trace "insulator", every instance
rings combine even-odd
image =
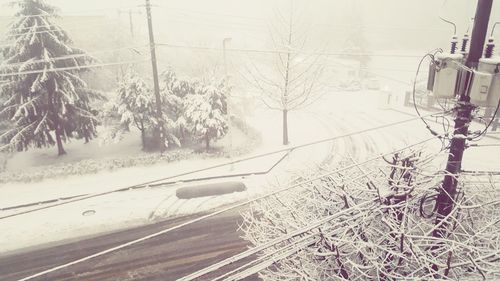
[[[451,41],[451,49],[450,53],[453,54],[455,54],[457,49],[458,41],[457,37],[455,36],[454,35]]]
[[[486,46],[484,57],[487,58],[492,58],[492,57],[494,53],[495,46],[494,39],[493,37],[490,37]]]
[[[467,53],[468,45],[468,44],[470,40],[469,35],[467,34],[465,34],[462,40],[461,52],[464,54]]]

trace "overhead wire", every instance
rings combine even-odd
[[[257,247],[251,248],[246,251],[230,257],[224,260],[184,277],[180,280],[186,281],[202,276],[201,274],[207,274],[230,264],[248,257],[252,255],[274,246],[282,242],[283,236],[275,239]],[[294,248],[296,249],[285,252],[291,254],[301,250],[296,244],[301,244],[300,246],[307,247],[310,243],[306,240],[311,237],[320,234],[318,233],[314,233],[304,237],[301,239],[289,243],[275,252],[262,256],[243,265],[220,276],[213,278],[213,281],[222,280],[228,280],[227,277],[233,275],[232,278],[236,278],[233,276],[239,276],[237,273],[245,268],[249,266],[262,268],[260,263],[267,259],[275,262],[279,260],[275,257],[276,252],[280,252],[289,248]],[[367,176],[365,173],[358,178],[346,180],[346,183],[354,181]],[[352,216],[343,221],[343,223],[356,218]],[[288,255],[283,256],[287,257]]]
[[[445,19],[442,15],[442,13],[444,9],[447,2],[447,0],[444,0],[443,3],[443,4],[439,13],[439,18],[443,21],[453,26],[454,33],[452,34],[457,35],[457,27],[455,23],[449,20]]]
[[[226,51],[229,52],[257,53],[276,54],[298,54],[311,55],[334,56],[344,56],[348,55],[353,56],[362,56],[385,57],[395,57],[420,58],[420,55],[406,54],[387,54],[361,53],[339,52],[318,52],[310,51],[292,50],[266,49],[254,49],[232,48],[227,48]],[[167,43],[158,43],[157,46],[169,47],[174,48],[192,49],[205,50],[216,51],[220,52],[222,50],[220,48],[199,46],[187,45],[182,45]]]
[[[77,12],[67,12],[55,15],[58,17],[65,17],[84,16],[100,16],[98,15],[87,14],[88,12],[109,11],[115,11],[118,9],[123,9],[136,8],[140,6],[141,5],[131,5],[129,6],[121,6],[110,8],[89,9],[87,10],[80,10]],[[17,16],[18,15],[8,17],[8,18],[17,19],[21,18],[42,17],[53,17],[55,16],[53,14],[45,13],[42,14],[29,15]]]
[[[64,21],[60,21],[56,23],[50,24],[41,25],[25,27],[9,28],[8,32],[10,32],[20,30],[20,33],[13,34],[16,35],[29,34],[32,32],[25,32],[26,30],[30,30],[34,28],[34,27],[39,28],[48,28],[56,26],[60,26],[65,28],[71,28],[74,24],[78,24],[80,28],[83,24],[101,23],[106,21],[102,19],[98,20],[93,19],[95,20],[88,20],[76,21],[68,22]]]
[[[233,50],[229,49],[226,51],[236,51],[236,49]],[[330,55],[338,55],[340,54],[336,54],[328,53]],[[83,65],[82,67],[78,67],[78,69],[83,68],[85,67]],[[419,118],[423,118],[422,117],[419,112]],[[434,133],[433,135],[437,137],[436,133],[435,135]],[[355,55],[360,55],[358,54],[352,54]],[[44,72],[42,71],[38,73]],[[497,110],[498,112],[498,108],[497,106]],[[1,74],[0,77],[2,77]],[[372,55],[371,53],[370,56]],[[106,64],[109,65],[111,64]],[[255,51],[254,49],[253,51]],[[19,75],[21,75],[20,73]],[[434,115],[433,113],[432,115]],[[79,199],[78,201],[80,201]],[[143,239],[142,241],[144,241]],[[455,27],[456,29],[456,26]],[[500,103],[499,104],[500,106]]]
[[[491,32],[490,37],[493,37],[495,32],[496,27],[499,23],[500,25],[500,22],[495,22],[493,25]]]
[[[70,266],[84,262],[122,249],[145,241],[173,231],[184,227],[219,215],[239,208],[278,194],[316,181],[328,176],[372,162],[380,159],[381,157],[391,155],[408,149],[420,145],[424,144],[435,139],[435,137],[432,137],[390,152],[382,154],[358,163],[339,168],[308,180],[302,181],[289,186],[241,203],[238,203],[222,209],[199,217],[191,220],[166,229],[157,232],[114,247],[99,252],[49,269],[43,271],[21,279],[20,281],[28,280],[48,274]],[[358,206],[371,203],[373,201],[368,201],[363,203],[358,204]],[[349,210],[348,208],[336,214],[340,215]],[[320,226],[322,221],[328,221],[329,217],[328,217],[319,222]],[[185,279],[189,281],[193,279]]]
[[[226,18],[228,17],[242,19],[251,21],[255,23],[254,27],[258,26],[262,26],[265,24],[258,24],[254,22],[268,21],[268,18],[260,17],[252,17],[240,15],[235,15],[215,13],[203,11],[198,11],[186,9],[172,8],[161,5],[157,5],[156,8],[164,9],[168,11],[174,11],[170,14],[175,15],[183,14],[188,15],[196,15],[208,17]],[[429,31],[443,31],[443,29],[422,28],[407,26],[403,27],[399,26],[379,25],[370,25],[372,24],[361,27],[364,29],[393,29],[406,30]],[[318,23],[313,26],[326,26],[332,29],[350,29],[358,26],[354,25],[340,23],[332,24],[326,24]],[[252,25],[247,22],[246,25]]]
[[[0,73],[0,77],[9,77],[23,75],[33,74],[50,73],[62,71],[80,70],[84,69],[97,68],[107,66],[128,65],[149,62],[151,59],[145,59],[141,60],[135,60],[116,62],[104,63],[100,63],[85,65],[75,66],[69,67],[51,68],[43,70],[21,71],[14,73],[8,73],[4,74]]]
[[[182,13],[186,13],[202,15],[206,15],[218,17],[228,17],[245,19],[255,21],[262,21],[267,20],[266,18],[258,17],[254,17],[242,15],[216,13],[204,11],[199,11],[190,9],[180,8],[174,8],[161,5],[156,5],[157,8],[175,11],[178,11]]]
[[[468,146],[470,147],[500,147],[500,144],[472,144],[470,145]]]
[[[416,90],[418,76],[420,72],[421,67],[424,61],[429,56],[434,64],[434,57],[437,52],[442,52],[442,50],[438,49],[437,49],[433,55],[431,51],[422,57],[418,65],[417,69],[413,83],[412,95],[413,103],[414,108],[418,116],[421,116],[421,112],[418,108],[416,100],[416,94],[417,88]],[[422,117],[421,121],[425,124],[426,128],[431,134],[435,136],[439,136],[440,134],[433,129],[431,127],[427,121],[423,118]],[[442,137],[438,137],[442,140],[443,148],[445,145],[444,140],[447,136],[446,135]],[[444,122],[443,124],[443,128],[445,128]]]
[[[500,100],[499,100],[495,110],[490,120],[483,131],[482,131],[475,137],[468,139],[473,141],[478,139],[486,135],[489,129],[494,122],[498,113],[499,113],[500,107]]]
[[[225,259],[188,275],[182,278],[178,279],[178,281],[189,281],[194,280],[228,265],[249,257],[261,251],[279,244],[285,241],[290,241],[290,239],[298,235],[303,234],[316,228],[336,217],[339,213],[336,213],[319,221],[324,223],[312,223],[312,224],[298,229],[253,248],[251,248],[243,252]],[[223,275],[224,280],[241,280],[237,278],[247,277],[260,271],[263,267],[255,266],[253,267],[258,269],[254,271],[247,271],[242,275],[236,275],[235,279],[226,279],[228,274],[230,275],[244,268],[248,265],[252,265],[256,261],[250,261],[250,262],[235,269],[230,272]],[[295,243],[303,242],[302,240],[291,242],[286,246],[277,251],[285,250],[289,247],[293,247]],[[378,198],[371,201],[366,201],[362,204],[373,203],[381,199]],[[270,260],[276,262],[278,259],[271,257]],[[341,210],[343,212],[352,209],[352,208]],[[288,251],[288,253],[292,254],[297,251]],[[218,277],[213,280],[219,280],[223,278]],[[355,167],[360,167],[362,165],[355,165]],[[360,163],[363,165],[367,163]],[[351,219],[350,216],[347,220]],[[389,198],[392,195],[388,195]],[[359,207],[360,205],[354,206]],[[387,154],[386,156],[391,154]]]
[[[48,61],[55,61],[85,57],[92,55],[119,51],[126,50],[132,51],[140,54],[139,49],[149,48],[149,45],[136,45],[138,46],[122,47],[113,49],[105,50],[92,51],[79,54],[70,55],[62,56],[50,57]],[[31,64],[36,63],[46,62],[47,60],[43,59],[34,60],[14,63],[0,63],[0,70],[3,68],[8,68],[25,65],[27,63]]]
[[[70,200],[51,205],[38,208],[0,217],[1,220],[39,211],[60,206],[107,195],[122,191],[135,189],[141,187],[145,187],[149,185],[163,182],[188,175],[190,175],[236,164],[266,157],[274,155],[288,152],[323,143],[345,138],[364,133],[378,130],[414,121],[419,119],[422,117],[416,117],[407,119],[370,128],[360,130],[337,136],[322,139],[302,144],[256,155],[207,167],[201,168],[154,180],[142,183],[111,190],[109,191],[91,194]],[[430,117],[436,114],[442,114],[440,113],[433,113],[423,117]]]
[[[110,24],[97,24],[95,25],[86,25],[74,27],[73,28],[69,27],[69,28],[53,25],[54,29],[52,29],[37,31],[33,32],[17,33],[7,35],[6,38],[11,38],[18,37],[26,35],[45,34],[48,33],[56,32],[68,30],[72,31],[73,30],[84,30],[90,28],[95,28],[99,27],[110,26]]]

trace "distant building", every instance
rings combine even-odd
[[[360,79],[361,75],[361,63],[358,61],[353,59],[335,58],[328,58],[325,62],[325,71],[328,71],[329,73],[337,75],[338,79],[343,79],[341,80],[350,79]]]

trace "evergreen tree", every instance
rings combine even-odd
[[[141,133],[141,138],[143,150],[147,148],[146,140],[147,134],[147,130],[152,127],[153,118],[151,117],[155,116],[155,108],[153,92],[143,80],[134,72],[129,71],[121,82],[117,90],[117,94],[116,98],[108,103],[107,109],[104,114],[108,120],[114,117],[118,118],[118,125],[112,128],[113,138],[116,138],[124,132],[130,131],[130,126],[135,126]]]
[[[193,95],[195,92],[195,83],[178,78],[172,68],[168,68],[161,76],[161,94],[164,101],[164,114],[170,117],[175,133],[179,139],[183,140],[187,138],[187,121],[185,116],[186,106],[186,101],[189,95]]]
[[[159,123],[157,119],[156,108],[156,101],[153,92],[146,82],[135,72],[129,71],[119,85],[116,98],[108,103],[104,112],[105,120],[109,123],[117,123],[107,127],[109,138],[118,139],[126,132],[130,131],[131,126],[136,127],[141,133],[142,150],[152,149],[159,146],[147,138],[158,128]],[[175,123],[165,111],[162,115],[164,119],[162,123],[165,127],[163,131],[166,132],[165,146],[168,147],[173,144],[180,146],[178,138],[172,133],[175,127]],[[162,108],[165,108],[166,101],[165,94],[162,97]]]
[[[73,43],[66,32],[51,22],[57,15],[56,7],[46,4],[44,0],[20,0],[12,3],[19,9],[7,35],[12,44],[2,50],[2,55],[6,59],[0,67],[0,74],[6,82],[0,86],[0,95],[5,102],[0,105],[0,120],[9,120],[11,124],[8,130],[0,136],[1,142],[8,143],[5,147],[20,151],[35,147],[43,147],[57,145],[59,155],[66,154],[62,143],[71,138],[83,138],[87,141],[96,136],[96,130],[97,120],[90,104],[94,100],[102,96],[89,89],[86,83],[79,77],[79,73],[86,70],[79,68],[94,61],[81,50],[69,46]]]
[[[196,94],[189,96],[186,108],[186,116],[192,129],[194,136],[200,141],[204,142],[207,150],[210,148],[210,142],[220,138],[227,134],[228,130],[227,111],[227,91],[228,89],[224,80],[218,83],[213,82],[205,85],[201,84],[196,88]]]

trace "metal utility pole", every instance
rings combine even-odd
[[[229,38],[224,38],[222,43],[223,47],[223,58],[225,77],[225,84],[226,82],[229,86],[229,80],[230,80],[227,62],[227,54],[226,50],[227,48],[227,44],[231,42],[232,38],[227,37]],[[231,103],[230,98],[230,94],[227,98],[226,103],[227,109],[226,107],[227,113],[229,117],[229,122],[231,122],[232,105],[229,103]],[[230,127],[228,134],[230,150],[232,150],[233,146],[233,133],[231,128]],[[230,171],[234,171],[234,165],[232,164],[230,166]],[[230,155],[230,159],[232,163],[232,159],[232,158]]]
[[[436,202],[437,206],[437,214],[435,224],[439,225],[433,232],[433,237],[438,238],[446,237],[449,226],[443,221],[453,210],[457,192],[457,178],[461,170],[462,159],[466,145],[466,139],[468,135],[469,124],[471,121],[471,116],[475,106],[470,103],[470,95],[469,91],[470,87],[472,73],[468,71],[464,73],[463,86],[458,89],[459,99],[457,116],[455,120],[454,135],[452,139],[446,171],[446,175]],[[490,17],[493,0],[478,0],[474,27],[473,27],[471,44],[470,49],[465,65],[471,69],[477,69],[478,63],[482,55]],[[431,249],[436,252],[440,246],[435,244]],[[437,265],[433,265],[432,269],[436,272],[438,269]]]
[[[161,152],[163,152],[165,148],[164,139],[165,141],[164,127],[163,129],[162,109],[159,82],[157,62],[156,53],[156,46],[155,42],[153,29],[151,7],[150,0],[146,0],[146,9],[148,24],[149,33],[150,47],[152,66],[154,85],[154,91],[156,102],[157,114],[160,130],[157,134],[158,134],[158,144],[160,148]]]

